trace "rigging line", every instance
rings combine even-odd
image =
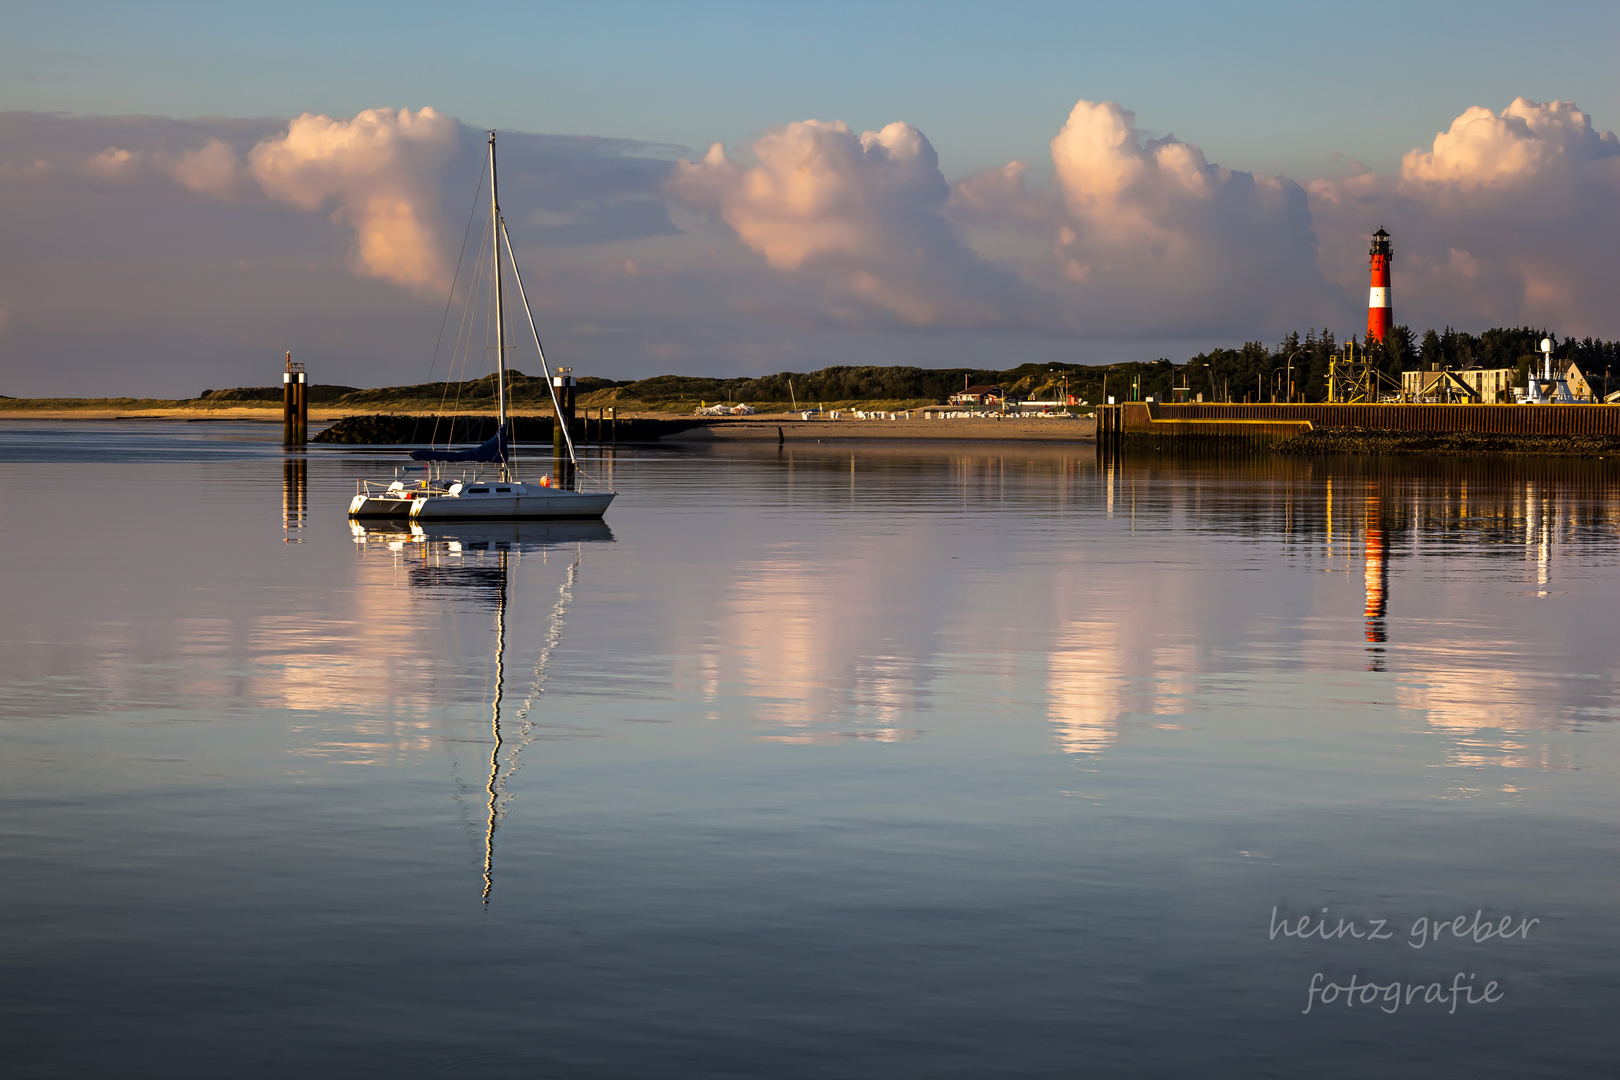
[[[554,406],[557,426],[562,433],[573,465],[582,475],[596,483],[602,483],[579,466],[571,434],[563,421],[557,391],[536,327],[505,222],[503,216],[500,221],[501,236],[506,240],[506,248],[523,305]]]
[[[455,269],[452,282],[430,365],[428,376],[430,382],[436,364],[459,278],[459,273],[464,259],[467,242],[470,237],[472,223],[475,218],[482,187],[483,170],[488,168],[486,162],[481,168],[481,172],[475,190],[475,196]],[[430,444],[436,441],[438,417],[436,417]]]
[[[514,740],[515,744],[509,753],[507,771],[502,778],[503,784],[519,771],[518,755],[533,739],[535,726],[528,716],[542,690],[551,657],[561,641],[566,607],[571,600],[580,562],[579,553],[576,547],[576,557],[569,569],[565,580],[559,587],[559,597],[552,609],[552,618],[546,641],[539,653],[534,669],[534,678],[529,695],[514,717],[523,724]]]

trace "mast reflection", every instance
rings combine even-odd
[[[496,636],[495,681],[491,712],[492,743],[490,755],[489,776],[486,786],[487,806],[482,901],[487,907],[493,887],[494,842],[498,819],[501,786],[499,772],[500,753],[502,748],[501,707],[504,684],[504,666],[506,623],[506,607],[508,580],[508,550],[498,552],[499,564],[499,576],[496,607]]]
[[[495,636],[494,682],[488,711],[491,741],[483,793],[483,853],[481,902],[487,907],[493,894],[496,836],[505,809],[507,780],[517,771],[519,753],[533,737],[534,724],[528,718],[545,681],[550,657],[560,641],[565,612],[576,581],[583,544],[613,541],[612,529],[599,520],[574,522],[487,522],[470,525],[425,526],[388,520],[372,524],[351,523],[352,536],[361,553],[381,551],[408,563],[408,585],[432,593],[489,604],[493,607]],[[514,719],[519,726],[516,738],[509,739],[504,728],[504,709],[509,596],[513,570],[525,554],[569,545],[574,546],[574,556],[550,613],[547,634],[537,655],[531,689]]]

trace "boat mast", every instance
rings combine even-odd
[[[504,331],[504,307],[502,277],[499,257],[501,238],[500,218],[496,172],[496,133],[492,130],[489,135],[489,168],[491,184],[491,219],[494,292],[495,296],[497,347],[498,430],[503,433],[503,451],[500,473],[502,480],[510,479],[509,458],[510,435],[507,431],[506,366]]]

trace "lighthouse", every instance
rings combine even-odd
[[[1381,228],[1374,235],[1370,249],[1370,287],[1367,332],[1369,337],[1383,343],[1392,324],[1391,291],[1390,286],[1390,264],[1392,257],[1389,234]]]

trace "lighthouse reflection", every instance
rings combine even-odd
[[[1369,671],[1386,671],[1385,644],[1387,640],[1386,624],[1389,576],[1387,542],[1384,528],[1379,483],[1369,482],[1364,502],[1364,533],[1365,639],[1367,646]]]
[[[494,662],[487,709],[490,747],[481,793],[482,841],[482,903],[489,904],[494,888],[496,837],[508,802],[507,783],[519,766],[521,752],[535,736],[534,709],[547,683],[552,655],[561,642],[565,617],[577,580],[585,544],[613,541],[612,530],[600,520],[576,522],[489,522],[429,527],[403,522],[384,522],[374,526],[351,522],[352,537],[362,554],[382,553],[403,563],[409,587],[453,601],[469,602],[493,610]],[[540,555],[543,564],[554,550],[568,559],[529,675],[526,696],[514,712],[507,701],[508,618],[514,574],[524,556]]]

